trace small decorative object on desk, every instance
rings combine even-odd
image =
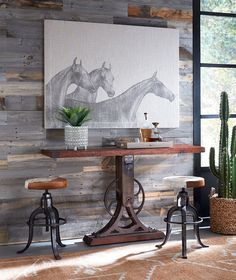
[[[166,142],[162,141],[156,141],[154,142],[121,142],[117,143],[117,147],[121,148],[134,149],[154,148],[163,148],[172,147],[173,145],[173,141]]]
[[[154,127],[152,129],[152,133],[150,138],[149,141],[151,142],[155,141],[153,142],[158,141],[163,141],[163,138],[161,136],[159,130],[158,132],[158,128],[157,128],[159,123],[158,122],[154,122],[152,123]]]
[[[139,138],[130,136],[122,136],[118,137],[114,137],[116,138],[108,137],[102,137],[102,146],[117,146],[115,145],[119,146],[120,143],[129,142],[139,142]]]
[[[58,119],[61,121],[66,123],[65,128],[65,142],[66,148],[76,150],[82,148],[87,149],[88,143],[88,126],[82,126],[85,122],[89,121],[89,119],[90,109],[85,107],[75,106],[77,107],[65,107],[59,108],[58,113]]]

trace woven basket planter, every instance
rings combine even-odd
[[[236,199],[230,199],[220,198],[213,196],[211,197],[210,198],[210,221],[211,231],[217,233],[233,235],[236,234]]]
[[[88,143],[88,127],[86,126],[75,127],[69,126],[65,126],[65,145],[67,149],[75,149],[73,150],[82,149],[87,149]]]

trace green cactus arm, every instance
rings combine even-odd
[[[220,109],[220,119],[223,120],[228,121],[229,117],[229,111],[228,94],[225,92],[221,92],[221,96]]]
[[[234,157],[236,154],[236,126],[234,126],[232,130],[231,145],[231,157]]]
[[[231,170],[231,175],[230,192],[230,197],[235,199],[236,197],[236,126],[234,126],[232,130],[231,147],[231,157],[230,162],[231,166],[230,172]]]
[[[211,147],[210,149],[209,160],[210,165],[210,169],[213,175],[217,177],[218,179],[220,175],[219,176],[219,171],[215,164],[215,148]]]
[[[236,156],[235,154],[232,158],[231,156],[231,197],[235,199],[236,199]]]
[[[225,148],[228,149],[228,126],[227,122],[222,120],[221,123],[220,135],[219,150],[219,170],[220,168],[220,164],[222,156],[223,151]]]
[[[221,155],[225,147],[228,147],[228,125],[229,111],[228,96],[226,92],[221,92],[220,110],[219,114],[221,122],[220,134],[219,153],[219,163],[221,160]]]
[[[220,169],[219,170],[220,174],[219,183],[220,183],[219,188],[219,197],[228,198],[229,198],[230,190],[230,163],[229,156],[227,148],[224,148],[222,154],[220,165]]]
[[[225,158],[226,156],[225,161],[225,174],[226,188],[225,190],[226,194],[225,194],[227,198],[230,198],[231,194],[232,196],[231,187],[231,174],[230,159],[228,151],[228,149],[225,149],[225,155],[226,153]]]

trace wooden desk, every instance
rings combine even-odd
[[[138,185],[144,196],[144,191],[142,185],[134,177],[134,155],[150,155],[169,154],[192,153],[200,153],[205,151],[204,147],[181,144],[177,144],[172,147],[165,148],[131,149],[123,149],[115,147],[92,147],[85,150],[80,150],[76,151],[70,150],[53,150],[55,149],[42,150],[41,153],[47,156],[54,158],[85,157],[100,157],[115,156],[116,166],[116,174],[115,179],[112,183],[116,183],[116,199],[117,203],[116,208],[109,222],[100,230],[90,235],[85,235],[83,240],[89,245],[95,245],[117,243],[124,242],[148,240],[164,238],[164,233],[156,229],[145,226],[139,219],[137,215],[142,209],[144,201],[138,209],[134,207],[134,180]],[[129,224],[121,226],[125,216],[126,222],[129,220]]]

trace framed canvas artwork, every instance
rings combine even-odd
[[[91,128],[140,128],[144,122],[144,113],[147,113],[149,122],[158,122],[161,128],[179,127],[179,37],[178,30],[166,28],[145,27],[94,23],[50,20],[45,20],[44,26],[45,32],[45,128],[61,128],[65,125],[57,119],[58,108],[65,106],[85,106],[91,108],[91,119],[87,125]]]

